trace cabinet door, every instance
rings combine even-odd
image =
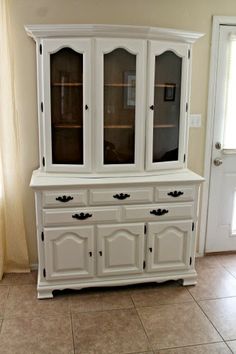
[[[89,226],[83,226],[85,227],[69,228],[55,228],[45,229],[44,234],[45,257],[46,275],[46,280],[93,277],[94,273],[94,242],[93,227]]]
[[[188,80],[189,64],[188,53],[189,47],[187,44],[149,41],[148,46],[148,82],[147,141],[147,145],[146,166],[148,170],[160,169],[177,168],[183,167],[185,159],[186,135],[186,131],[188,92]]]
[[[98,226],[98,275],[102,276],[130,274],[143,272],[144,240],[144,224],[121,224],[116,226],[110,225]]]
[[[96,154],[97,170],[109,172],[122,171],[135,171],[143,169],[144,150],[145,98],[145,64],[146,42],[141,40],[115,39],[98,39],[96,42],[96,87],[97,100],[96,104],[97,114],[96,141]]]
[[[42,96],[42,100],[43,104],[42,108],[44,117],[45,157],[46,170],[51,171],[89,171],[91,162],[90,144],[91,140],[90,128],[91,122],[91,101],[90,97],[91,65],[91,42],[87,39],[46,39],[42,41],[42,73],[43,77]]]
[[[186,269],[189,268],[191,262],[190,259],[190,250],[192,235],[192,222],[190,221],[185,222],[179,221],[174,222],[168,222],[148,223],[147,250],[147,272],[166,271]]]

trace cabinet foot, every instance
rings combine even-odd
[[[192,276],[194,277],[184,279],[182,280],[182,284],[183,286],[196,285],[197,283],[197,276]]]
[[[52,291],[48,290],[38,290],[37,298],[40,299],[53,298],[53,295]]]

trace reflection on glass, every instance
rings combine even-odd
[[[178,160],[179,130],[180,108],[181,82],[182,59],[174,53],[170,51],[167,51],[156,57],[155,62],[154,103],[154,115],[153,138],[153,162],[157,162],[174,161]]]
[[[52,160],[54,164],[83,164],[83,55],[76,52],[69,48],[64,48],[50,56],[51,76],[51,110],[52,144]]]
[[[104,55],[104,164],[129,164],[134,163],[135,139],[135,105],[136,99],[135,95],[136,91],[136,56],[126,51],[125,49],[120,48]]]
[[[230,231],[232,231],[232,235],[236,235],[236,192],[234,192],[234,201],[233,208],[232,223],[232,227],[231,225],[232,230]]]

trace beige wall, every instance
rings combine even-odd
[[[29,188],[29,184],[32,170],[38,167],[38,149],[36,93],[36,78],[35,45],[32,39],[27,36],[24,30],[24,24],[63,23],[94,23],[140,25],[164,27],[197,31],[207,34],[194,45],[193,56],[192,90],[191,99],[191,113],[202,113],[202,129],[190,129],[189,156],[189,167],[198,173],[203,174],[203,170],[208,84],[210,46],[212,19],[212,15],[236,16],[236,0],[230,0],[94,0],[10,0],[12,29],[13,51],[15,66],[15,80],[16,102],[20,125],[19,130],[21,142],[21,159],[24,194],[25,222],[27,231],[28,244],[31,263],[37,263],[34,206],[34,198],[33,193]]]

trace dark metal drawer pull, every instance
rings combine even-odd
[[[184,192],[180,191],[172,191],[174,192],[170,192],[167,194],[173,197],[178,197],[184,194]]]
[[[73,218],[81,220],[84,220],[90,217],[92,217],[92,214],[86,213],[81,212],[80,214],[76,214],[72,215],[72,219]]]
[[[60,196],[56,198],[57,201],[64,202],[64,203],[74,199],[73,197],[64,195],[62,196]]]
[[[165,209],[158,209],[156,210],[149,211],[151,212],[149,213],[157,216],[160,216],[168,213],[169,211]]]
[[[119,193],[121,194],[117,194],[113,195],[113,198],[120,199],[118,200],[123,200],[130,197],[130,195],[129,194]]]

